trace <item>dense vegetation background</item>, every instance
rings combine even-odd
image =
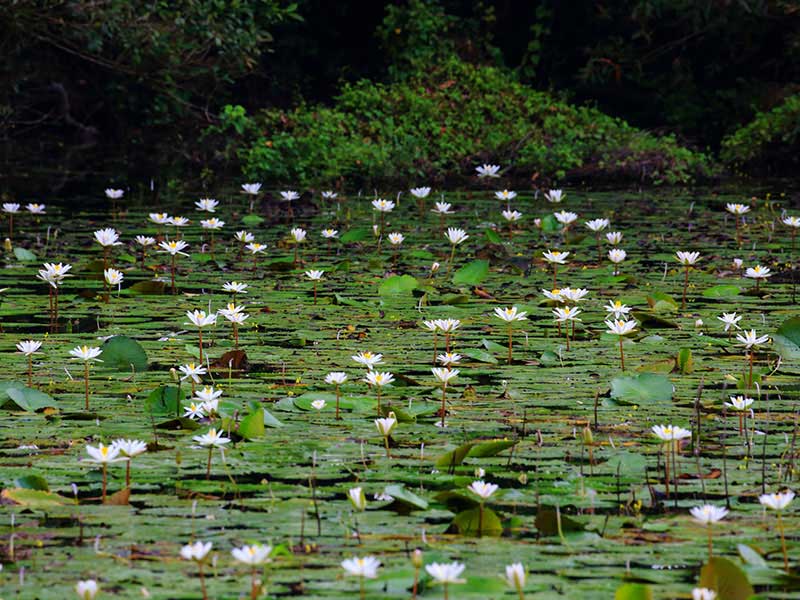
[[[38,189],[41,168],[59,168],[64,186],[97,169],[117,172],[122,179],[191,175],[205,180],[242,173],[276,183],[334,183],[339,176],[361,183],[427,178],[445,184],[443,172],[468,172],[475,161],[492,160],[509,167],[506,176],[533,181],[572,178],[634,179],[653,183],[682,181],[725,173],[791,173],[796,166],[800,134],[800,3],[795,0],[530,0],[398,0],[393,2],[301,0],[291,3],[280,0],[0,0],[0,133],[3,188]]]

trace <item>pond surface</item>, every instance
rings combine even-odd
[[[404,193],[385,219],[385,232],[403,232],[405,239],[397,249],[372,235],[379,218],[368,197],[342,194],[334,202],[304,195],[292,208],[266,194],[250,214],[247,198],[236,191],[220,194],[216,215],[227,223],[215,235],[213,254],[192,194],[161,193],[155,200],[145,188],[113,207],[107,200],[76,198],[37,217],[19,213],[14,223],[14,245],[34,254],[6,252],[0,278],[4,381],[27,381],[28,361],[14,347],[23,338],[44,341],[33,362],[33,386],[54,398],[54,407],[30,413],[9,402],[0,414],[3,502],[0,529],[0,597],[67,599],[77,579],[98,578],[103,597],[200,598],[197,568],[179,557],[181,546],[193,540],[213,541],[214,564],[206,569],[209,598],[249,597],[249,569],[232,561],[230,549],[255,541],[276,546],[265,576],[270,597],[343,598],[357,594],[358,579],[343,576],[342,559],[373,554],[383,562],[378,579],[366,582],[367,598],[409,598],[415,576],[409,553],[421,547],[426,563],[464,561],[467,584],[450,586],[451,598],[516,597],[499,577],[508,563],[523,562],[530,571],[525,598],[610,598],[624,581],[648,583],[656,598],[689,598],[707,556],[706,529],[690,518],[689,508],[708,502],[732,511],[713,530],[714,553],[738,564],[764,598],[797,598],[798,578],[785,575],[774,513],[764,513],[757,495],[795,485],[799,355],[791,325],[755,353],[751,411],[743,422],[723,404],[749,384],[747,355],[717,319],[724,312],[742,315],[739,326],[772,336],[797,313],[790,229],[779,220],[790,201],[778,189],[751,191],[682,190],[571,192],[559,206],[523,192],[509,204],[524,214],[510,232],[500,212],[508,207],[488,190],[445,194],[454,212],[440,220],[429,197],[420,216],[415,199]],[[177,419],[175,404],[153,400],[154,389],[189,399],[189,381],[177,388],[170,369],[199,360],[197,328],[187,321],[187,310],[221,310],[231,298],[221,287],[230,280],[249,284],[236,299],[250,316],[238,330],[239,355],[226,319],[203,331],[206,383],[224,391],[216,421]],[[129,336],[146,352],[148,370],[90,367],[90,411],[84,410],[84,366],[68,354],[77,345],[101,346],[107,336]],[[571,252],[557,273],[558,284],[589,289],[569,347],[542,292],[553,288],[553,270],[541,257],[548,248]],[[461,320],[450,347],[464,357],[446,391],[446,428],[440,428],[441,387],[431,373],[435,337],[421,322],[449,318]],[[380,391],[384,415],[393,409],[399,420],[388,456],[375,425],[377,392],[362,381],[365,370],[350,358],[359,351],[379,352],[396,382]],[[101,504],[102,471],[87,460],[86,446],[122,437],[145,440],[149,451],[134,459],[128,497],[123,462],[108,465],[108,503]],[[176,228],[150,223],[148,212],[187,216],[192,222],[178,233],[190,246],[177,260],[177,294],[171,295],[168,255],[149,249],[143,267],[136,234],[173,239]],[[124,244],[111,250],[110,262],[125,274],[121,290],[103,291],[101,249],[91,234],[102,227],[116,227]],[[616,299],[631,307],[638,328],[623,341],[626,372],[620,370],[618,337],[607,333],[605,304]],[[58,322],[48,314],[48,287],[35,277],[43,261],[74,265],[60,292]],[[669,422],[692,430],[677,452],[666,493],[664,447],[649,429]],[[583,221],[607,217],[628,255],[615,276],[604,237],[598,243]],[[466,490],[478,474],[496,485],[478,535],[474,521],[477,497]],[[214,454],[207,479],[207,452],[191,438],[219,425],[234,441]],[[513,305],[528,315],[513,327],[513,361],[507,362],[508,329],[493,310]],[[689,274],[686,307],[681,307],[685,271],[674,257],[676,250],[699,251],[702,257]],[[330,371],[345,371],[350,379],[341,386],[342,420],[334,420],[335,389],[323,380]],[[442,226],[464,228],[470,237],[455,248],[452,270]],[[770,267],[773,275],[757,288],[733,262]],[[790,507],[785,518],[790,563],[797,562],[797,517]],[[254,259],[232,236],[243,228],[268,248]],[[736,240],[735,218],[724,210],[727,202],[746,202],[751,208]],[[366,490],[367,510],[355,513],[346,492],[357,485]],[[580,217],[565,233],[551,214],[564,208]],[[439,598],[443,590],[423,575],[418,596]],[[308,230],[295,265],[291,226]],[[302,272],[323,269],[314,300],[314,285]],[[319,235],[326,226],[340,231],[330,243]],[[26,495],[21,490],[46,486],[52,494]],[[310,404],[319,398],[328,403],[319,411]]]

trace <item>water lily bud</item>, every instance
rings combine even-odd
[[[518,482],[522,485],[527,485],[528,482],[528,478],[527,473],[522,472],[518,477]]]
[[[582,432],[583,442],[586,445],[593,445],[593,436],[590,426],[584,427]]]
[[[440,266],[440,263],[438,262],[433,262],[431,266],[431,272],[435,272],[439,270]]]
[[[180,379],[177,371],[175,368],[171,368],[170,371],[170,375],[172,379],[176,383],[180,381]]]
[[[539,218],[535,218],[533,221],[535,227],[537,228],[541,228],[541,219]]]
[[[11,240],[9,238],[5,238],[4,244],[4,248],[6,252],[11,252],[13,248]]]
[[[703,320],[700,318],[698,318],[695,322],[695,327],[697,328],[701,328],[704,324]]]
[[[413,551],[411,557],[412,565],[417,569],[421,568],[424,562],[423,559],[423,552],[418,548]]]

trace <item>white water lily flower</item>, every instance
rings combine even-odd
[[[190,363],[183,365],[179,366],[179,370],[184,374],[180,379],[183,381],[189,378],[196,383],[200,383],[200,375],[203,375],[207,372],[206,368],[200,365],[195,365],[195,363]]]
[[[46,205],[37,203],[29,203],[24,207],[32,214],[37,215],[41,215],[46,214]]]
[[[375,425],[379,433],[384,437],[389,437],[397,425],[397,419],[391,416],[387,418],[380,418],[374,420]]]
[[[154,223],[160,225],[169,224],[171,221],[171,216],[166,213],[149,213],[149,220]]]
[[[20,208],[20,204],[16,203],[3,203],[2,208],[5,213],[11,214],[15,214],[19,212]]]
[[[569,302],[576,303],[582,301],[589,292],[589,290],[584,288],[574,288],[566,287],[561,289],[560,293],[561,299]]]
[[[184,407],[184,412],[183,417],[187,417],[191,419],[200,419],[206,417],[206,412],[205,403],[198,404],[194,402],[191,402],[188,407]]]
[[[738,411],[745,411],[753,404],[754,399],[739,395],[737,396],[730,396],[730,402],[725,402],[724,405],[728,407],[732,408]]]
[[[615,320],[611,321],[605,321],[605,323],[608,328],[607,333],[622,336],[632,332],[635,330],[637,323],[635,320],[626,321],[620,320]]]
[[[280,195],[283,200],[288,202],[296,200],[300,198],[300,195],[296,191],[290,190],[285,191],[279,191]]]
[[[253,255],[266,252],[267,246],[264,244],[256,242],[251,242],[253,243],[249,243],[244,247]]]
[[[163,241],[159,243],[159,247],[162,248],[162,252],[164,252],[174,256],[179,254],[185,256],[189,256],[189,254],[182,251],[190,245],[181,239],[176,241]]]
[[[324,270],[309,270],[304,272],[305,276],[309,279],[313,281],[318,281],[323,278]]]
[[[394,201],[382,199],[377,199],[370,202],[376,211],[381,212],[390,212],[394,209],[395,205]]]
[[[465,568],[465,564],[456,562],[446,564],[436,562],[425,566],[427,573],[438,583],[450,584],[451,583],[463,583],[466,581],[459,578]]]
[[[610,224],[609,219],[603,218],[599,218],[588,221],[584,225],[592,231],[597,233],[607,228]]]
[[[795,228],[800,228],[800,218],[793,216],[787,216],[782,219],[782,223],[790,227]]]
[[[388,239],[392,245],[398,245],[402,244],[405,238],[402,233],[393,232],[388,234]]]
[[[272,551],[272,546],[266,545],[254,544],[232,549],[231,553],[234,559],[239,562],[247,565],[254,566],[263,564],[270,561],[269,557]]]
[[[715,591],[711,589],[705,588],[694,588],[692,591],[692,600],[716,600],[717,595]]]
[[[311,402],[311,406],[318,411],[323,409],[326,405],[326,401],[323,399],[316,399]]]
[[[755,346],[763,345],[769,341],[769,335],[758,336],[755,329],[745,330],[744,329],[743,334],[737,334],[736,338],[745,348],[749,350]]]
[[[140,235],[135,236],[135,240],[140,246],[145,247],[151,246],[156,244],[156,239],[152,237],[148,236]]]
[[[709,525],[721,521],[728,513],[727,508],[714,506],[715,505],[705,504],[705,505],[694,507],[690,509],[690,514],[697,522],[705,525]]]
[[[732,326],[734,329],[740,329],[738,322],[742,319],[742,315],[737,315],[735,311],[732,313],[723,313],[721,317],[717,317],[717,319],[724,323],[724,331],[728,332]]]
[[[261,183],[246,183],[241,186],[243,193],[251,195],[257,195],[260,191],[261,187]]]
[[[613,315],[614,319],[619,320],[628,315],[633,308],[623,304],[618,300],[615,301],[609,301],[608,305],[604,307],[607,312]]]
[[[437,355],[436,360],[438,362],[446,367],[457,364],[462,360],[462,356],[457,353],[447,352],[442,354]]]
[[[75,587],[76,594],[80,600],[94,600],[99,591],[98,583],[94,580],[88,579],[90,580],[82,580],[78,581]]]
[[[485,482],[481,480],[473,481],[468,487],[468,490],[480,497],[483,501],[492,496],[499,488],[499,486],[495,484]]]
[[[336,238],[338,234],[338,230],[330,228],[326,228],[321,231],[321,236],[326,239],[334,239]]]
[[[221,229],[225,224],[225,222],[220,220],[215,217],[211,217],[213,218],[202,220],[200,221],[201,227],[205,229],[214,230]]]
[[[324,381],[329,384],[341,385],[348,379],[347,375],[343,372],[330,372],[325,377]]]
[[[246,294],[247,292],[248,284],[234,281],[226,282],[222,287],[223,291],[230,293],[239,294]]]
[[[27,357],[39,352],[38,351],[42,345],[42,341],[28,340],[17,342],[16,347],[18,351]]]
[[[458,319],[446,318],[448,319],[440,319],[436,320],[437,325],[440,330],[445,333],[451,333],[456,330],[461,326],[461,321]]]
[[[460,244],[470,237],[464,230],[459,228],[448,228],[445,236],[451,244],[456,245]]]
[[[677,260],[684,266],[691,266],[695,264],[699,260],[700,254],[699,252],[693,252],[677,251],[676,256]]]
[[[126,459],[119,457],[120,449],[113,444],[108,446],[101,443],[96,447],[88,445],[86,447],[86,451],[90,456],[86,461],[101,464],[105,464],[122,461]]]
[[[189,225],[190,221],[188,218],[180,216],[172,216],[169,220],[169,224],[178,227],[185,227]]]
[[[545,192],[544,197],[548,202],[556,204],[560,203],[564,200],[566,196],[564,192],[560,189],[552,189]]]
[[[505,567],[505,581],[508,586],[518,591],[518,592],[522,590],[526,584],[527,574],[525,567],[520,563],[514,563]]]
[[[367,372],[363,381],[371,385],[375,385],[381,387],[391,384],[394,380],[394,376],[389,372],[379,372],[371,370]]]
[[[577,321],[582,321],[578,316],[582,312],[580,308],[574,307],[557,307],[552,310],[554,315],[557,322]]]
[[[220,431],[212,427],[207,433],[192,437],[193,440],[202,446],[207,447],[221,447],[231,442],[231,439],[223,436]]]
[[[609,244],[615,246],[620,244],[624,235],[620,232],[610,232],[606,234],[606,238]]]
[[[372,556],[366,556],[362,558],[352,558],[342,561],[341,565],[348,575],[357,576],[366,579],[375,579],[377,576],[377,571],[381,564],[379,560]]]
[[[307,233],[305,229],[299,228],[293,228],[290,232],[291,236],[296,243],[299,243],[305,240]]]
[[[322,197],[329,200],[335,199],[338,195],[337,193],[331,190],[327,190],[321,192]]]
[[[119,240],[119,234],[112,228],[106,228],[95,231],[93,235],[95,239],[101,246],[105,247],[118,246],[123,244]]]
[[[767,267],[762,267],[761,265],[757,265],[754,267],[748,267],[745,272],[744,276],[748,278],[759,279],[764,279],[768,278],[772,275],[771,270]]]
[[[70,355],[77,360],[102,362],[102,359],[96,358],[102,354],[101,348],[97,347],[89,347],[85,345],[83,346],[78,346],[70,351]]]
[[[147,445],[144,441],[131,439],[117,439],[112,442],[112,446],[118,448],[120,454],[128,458],[132,458],[144,453],[147,451]]]
[[[491,164],[484,164],[475,167],[475,169],[479,178],[495,178],[499,177],[500,166]]]
[[[571,252],[564,252],[557,250],[550,251],[543,251],[543,256],[545,260],[549,263],[554,264],[566,264],[566,260],[570,253]]]
[[[523,215],[519,211],[513,210],[503,210],[502,215],[504,219],[510,222],[515,222],[521,219]]]
[[[627,255],[626,251],[622,249],[615,248],[610,250],[608,254],[609,260],[613,263],[618,264],[624,261]]]
[[[124,274],[120,271],[112,268],[104,269],[104,278],[106,282],[110,285],[115,285],[120,286],[124,278]]]
[[[206,314],[206,312],[201,310],[195,310],[193,311],[187,311],[186,315],[192,324],[199,328],[216,324],[217,314],[213,313]],[[188,322],[183,324],[189,324]]]
[[[527,311],[519,311],[515,305],[511,307],[503,308],[498,307],[494,308],[495,316],[506,322],[512,322],[524,320],[527,320]]]
[[[568,226],[579,218],[576,213],[567,211],[560,211],[553,214],[558,222],[565,226]]]
[[[650,428],[654,435],[664,442],[677,441],[691,437],[691,431],[681,427],[672,425],[655,425]]]
[[[107,198],[112,199],[118,199],[122,198],[124,194],[124,190],[118,189],[109,188],[105,190],[105,194]]]
[[[782,511],[791,503],[795,496],[794,492],[788,489],[786,492],[765,494],[759,496],[759,501],[762,506],[778,511]]]
[[[437,201],[435,204],[435,208],[430,211],[441,215],[452,214],[451,210],[452,204],[447,202]]]
[[[370,371],[375,365],[382,363],[382,354],[374,354],[371,352],[367,351],[365,352],[359,352],[355,355],[351,356],[352,360],[367,367]]]
[[[436,379],[443,383],[447,383],[459,375],[459,369],[439,368],[431,368],[432,373]]]
[[[355,487],[348,490],[347,495],[350,502],[354,508],[358,511],[362,511],[366,510],[367,503],[365,494],[363,488],[359,487]]]
[[[495,192],[495,197],[500,200],[504,200],[509,201],[513,199],[517,196],[517,192],[511,191],[507,190],[499,191]]]
[[[235,233],[235,239],[239,242],[243,244],[247,244],[253,242],[255,238],[254,234],[250,233],[245,230],[240,230]]]
[[[198,210],[207,212],[214,213],[219,204],[217,200],[209,198],[205,198],[195,202],[195,206],[196,206]]]
[[[726,210],[730,213],[739,216],[746,214],[750,211],[750,207],[746,205],[739,203],[726,203]]]
[[[557,302],[564,302],[565,299],[562,295],[561,289],[546,290],[542,289],[542,292],[547,299]]]
[[[417,188],[412,188],[409,190],[412,196],[422,199],[426,198],[431,192],[431,187],[419,187]]]
[[[181,557],[186,560],[191,560],[197,562],[203,562],[212,548],[212,542],[207,542],[197,541],[197,542],[183,546],[180,551]]]

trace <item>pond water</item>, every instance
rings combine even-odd
[[[6,252],[0,278],[4,381],[27,381],[29,363],[14,347],[23,338],[44,341],[32,364],[33,386],[52,397],[53,406],[32,413],[9,401],[0,414],[2,478],[0,597],[64,599],[78,579],[97,578],[106,598],[200,598],[198,568],[180,558],[180,547],[193,540],[213,541],[214,562],[205,572],[209,598],[249,597],[249,569],[234,562],[229,550],[252,541],[274,545],[273,560],[263,575],[269,597],[343,598],[358,593],[358,579],[345,576],[339,562],[351,556],[376,555],[384,565],[366,587],[368,598],[410,598],[414,579],[411,551],[422,548],[425,563],[463,561],[467,583],[450,586],[451,598],[514,597],[499,575],[508,563],[523,562],[530,572],[524,598],[610,598],[623,582],[648,583],[657,598],[689,597],[707,557],[706,530],[689,516],[689,508],[708,502],[731,510],[713,529],[713,553],[737,563],[764,598],[797,598],[798,578],[785,574],[774,513],[764,513],[757,496],[795,483],[800,326],[784,322],[797,315],[791,231],[779,218],[793,207],[785,184],[771,183],[755,189],[571,191],[558,206],[528,192],[503,202],[489,188],[427,197],[422,212],[407,193],[384,218],[384,231],[406,236],[397,248],[372,233],[380,220],[367,195],[341,193],[335,201],[305,194],[289,208],[274,192],[260,196],[250,214],[248,198],[234,189],[219,193],[216,214],[226,225],[211,238],[193,204],[206,193],[142,187],[114,204],[98,195],[60,200],[39,217],[19,213],[14,221],[13,246],[30,252]],[[185,316],[191,310],[217,311],[231,299],[221,286],[231,280],[249,284],[236,299],[250,316],[238,329],[238,350],[226,318],[203,330],[203,355],[210,369],[202,382],[224,391],[215,422],[179,419],[169,394],[190,398],[188,380],[178,390],[170,369],[199,360],[197,328]],[[77,345],[101,346],[108,336],[128,336],[146,352],[147,370],[93,365],[90,372],[90,410],[85,410],[84,369],[68,352]],[[553,249],[571,252],[557,272],[557,285],[589,290],[568,344],[542,291],[553,289],[553,270],[541,253]],[[463,358],[446,390],[446,428],[440,428],[441,386],[433,376],[434,337],[422,321],[451,318],[461,321],[449,344]],[[101,503],[102,471],[87,459],[86,447],[118,438],[142,439],[149,450],[131,461],[132,485],[126,493],[124,463],[108,465],[108,503]],[[390,458],[375,425],[377,390],[362,381],[366,370],[350,358],[360,350],[384,354],[376,369],[393,373],[395,384],[381,389],[381,406],[400,420],[391,437]],[[638,326],[623,342],[626,372],[620,370],[619,337],[606,332],[604,305],[617,300],[632,308]],[[740,326],[775,338],[755,352],[751,388],[746,350],[726,332],[717,317],[736,311]],[[104,291],[102,250],[91,234],[104,226],[119,230],[122,244],[111,249],[108,261],[125,274],[120,290]],[[143,260],[135,235],[186,240],[188,256],[177,257],[176,295],[170,293],[170,258],[151,247]],[[58,321],[48,312],[48,287],[35,278],[44,261],[74,265],[60,292]],[[670,457],[650,427],[671,422],[693,432]],[[207,454],[192,438],[220,425],[234,441],[214,453],[207,478]],[[479,477],[500,486],[489,501],[477,536],[477,498],[466,487]],[[528,316],[513,325],[513,361],[507,363],[508,328],[493,310],[514,305]],[[619,230],[627,257],[613,274],[607,232]],[[342,420],[334,419],[335,388],[323,381],[331,370],[349,374],[341,389]],[[677,250],[701,252],[689,274],[686,306],[681,306],[686,272],[674,256]],[[187,216],[192,222],[180,230],[148,221],[148,212]],[[791,507],[785,516],[790,562],[797,562],[797,518]],[[267,249],[253,258],[232,236],[245,228]],[[740,393],[756,399],[743,421],[723,403]],[[366,491],[367,511],[355,512],[346,494],[357,485]],[[773,273],[756,288],[743,271],[760,263]],[[452,249],[441,226],[464,228],[468,240]],[[728,202],[745,202],[751,208],[738,232]],[[580,218],[565,232],[551,215],[558,210],[574,211]],[[423,575],[418,596],[440,598],[443,589]],[[583,221],[604,217],[612,224],[597,240]],[[308,231],[294,263],[293,225]],[[524,214],[511,230],[500,213],[508,207]],[[433,215],[433,201],[451,202],[453,214]],[[315,293],[305,269],[325,270]],[[329,242],[319,233],[327,226],[339,230]],[[159,403],[152,393],[166,386],[167,401]],[[665,456],[670,460],[669,491],[665,483]]]

